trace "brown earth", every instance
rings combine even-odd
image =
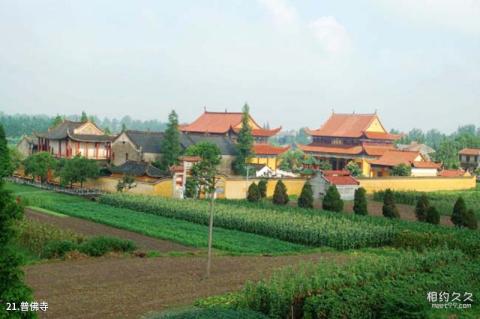
[[[93,318],[137,318],[146,313],[184,305],[190,305],[198,298],[224,293],[241,289],[247,280],[258,280],[267,276],[275,269],[284,266],[297,264],[302,261],[346,262],[350,257],[332,253],[318,253],[313,255],[268,257],[263,256],[241,257],[222,256],[214,257],[212,267],[212,273],[209,279],[204,279],[206,261],[204,257],[193,256],[189,257],[125,258],[107,257],[44,263],[25,267],[26,279],[29,286],[33,288],[36,300],[48,302],[48,312],[41,314],[40,318],[88,319]]]
[[[36,211],[33,209],[27,208],[25,211],[25,216],[29,219],[54,225],[64,229],[68,229],[76,233],[88,236],[97,236],[102,235],[109,236],[113,236],[134,241],[139,249],[148,251],[152,250],[160,252],[170,252],[174,251],[183,252],[191,252],[200,250],[194,248],[175,243],[170,241],[158,239],[147,236],[137,233],[108,226],[83,219],[67,216],[57,216]]]

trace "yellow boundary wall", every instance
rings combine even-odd
[[[172,178],[159,180],[154,182],[136,181],[136,186],[125,192],[135,194],[144,194],[161,196],[166,197],[172,197],[173,191]],[[88,187],[97,188],[103,191],[108,192],[117,192],[116,188],[119,180],[119,178],[109,177],[102,177],[95,180],[90,181],[85,185]]]
[[[358,178],[361,187],[366,189],[367,193],[371,193],[389,188],[395,191],[410,191],[425,192],[472,189],[476,187],[476,182],[475,175],[471,177],[392,177],[370,178]]]
[[[242,199],[246,197],[246,193],[250,184],[254,182],[258,184],[261,179],[256,178],[247,180],[244,178],[237,177],[239,178],[232,178],[226,179],[225,184],[225,198],[230,199]],[[282,180],[286,187],[288,195],[300,195],[303,186],[306,180],[299,178],[286,178]],[[273,196],[274,189],[276,184],[279,179],[269,179],[267,185],[267,197]]]

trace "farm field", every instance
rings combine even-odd
[[[476,189],[460,191],[442,191],[426,193],[431,205],[436,207],[441,215],[447,216],[451,216],[455,202],[460,196],[462,196],[468,208],[472,208],[479,219],[480,217],[480,187],[478,184]],[[416,192],[400,192],[396,191],[394,195],[396,202],[411,206],[415,206],[418,199],[422,193]],[[383,200],[383,192],[378,192],[373,195],[373,199],[377,201]]]
[[[207,227],[185,221],[143,213],[121,208],[116,208],[73,196],[46,191],[32,187],[8,183],[7,188],[13,191],[15,196],[20,196],[26,204],[36,206],[56,212],[71,216],[85,219],[122,229],[131,231],[156,238],[171,240],[178,243],[199,248],[207,246]],[[215,228],[215,235],[214,248],[233,253],[275,254],[301,251],[310,249],[311,247],[283,241],[276,239],[238,231],[219,228]]]

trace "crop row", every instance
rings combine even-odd
[[[384,225],[378,226],[365,222],[339,218],[333,215],[321,214],[305,214],[285,211],[267,210],[243,207],[236,207],[219,203],[215,207],[215,226],[238,230],[272,237],[287,241],[313,246],[327,246],[339,249],[345,249],[363,247],[381,246],[392,242],[394,234],[393,226]],[[195,200],[179,200],[150,196],[119,194],[103,195],[99,202],[111,205],[178,219],[186,220],[198,224],[208,224],[209,206],[208,202]]]

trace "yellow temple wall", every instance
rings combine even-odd
[[[469,177],[401,177],[397,176],[395,177],[363,178],[359,178],[360,186],[366,189],[367,193],[372,193],[376,191],[386,190],[388,188],[395,191],[408,191],[427,192],[449,190],[462,190],[471,189],[476,187],[476,180],[475,176]]]

